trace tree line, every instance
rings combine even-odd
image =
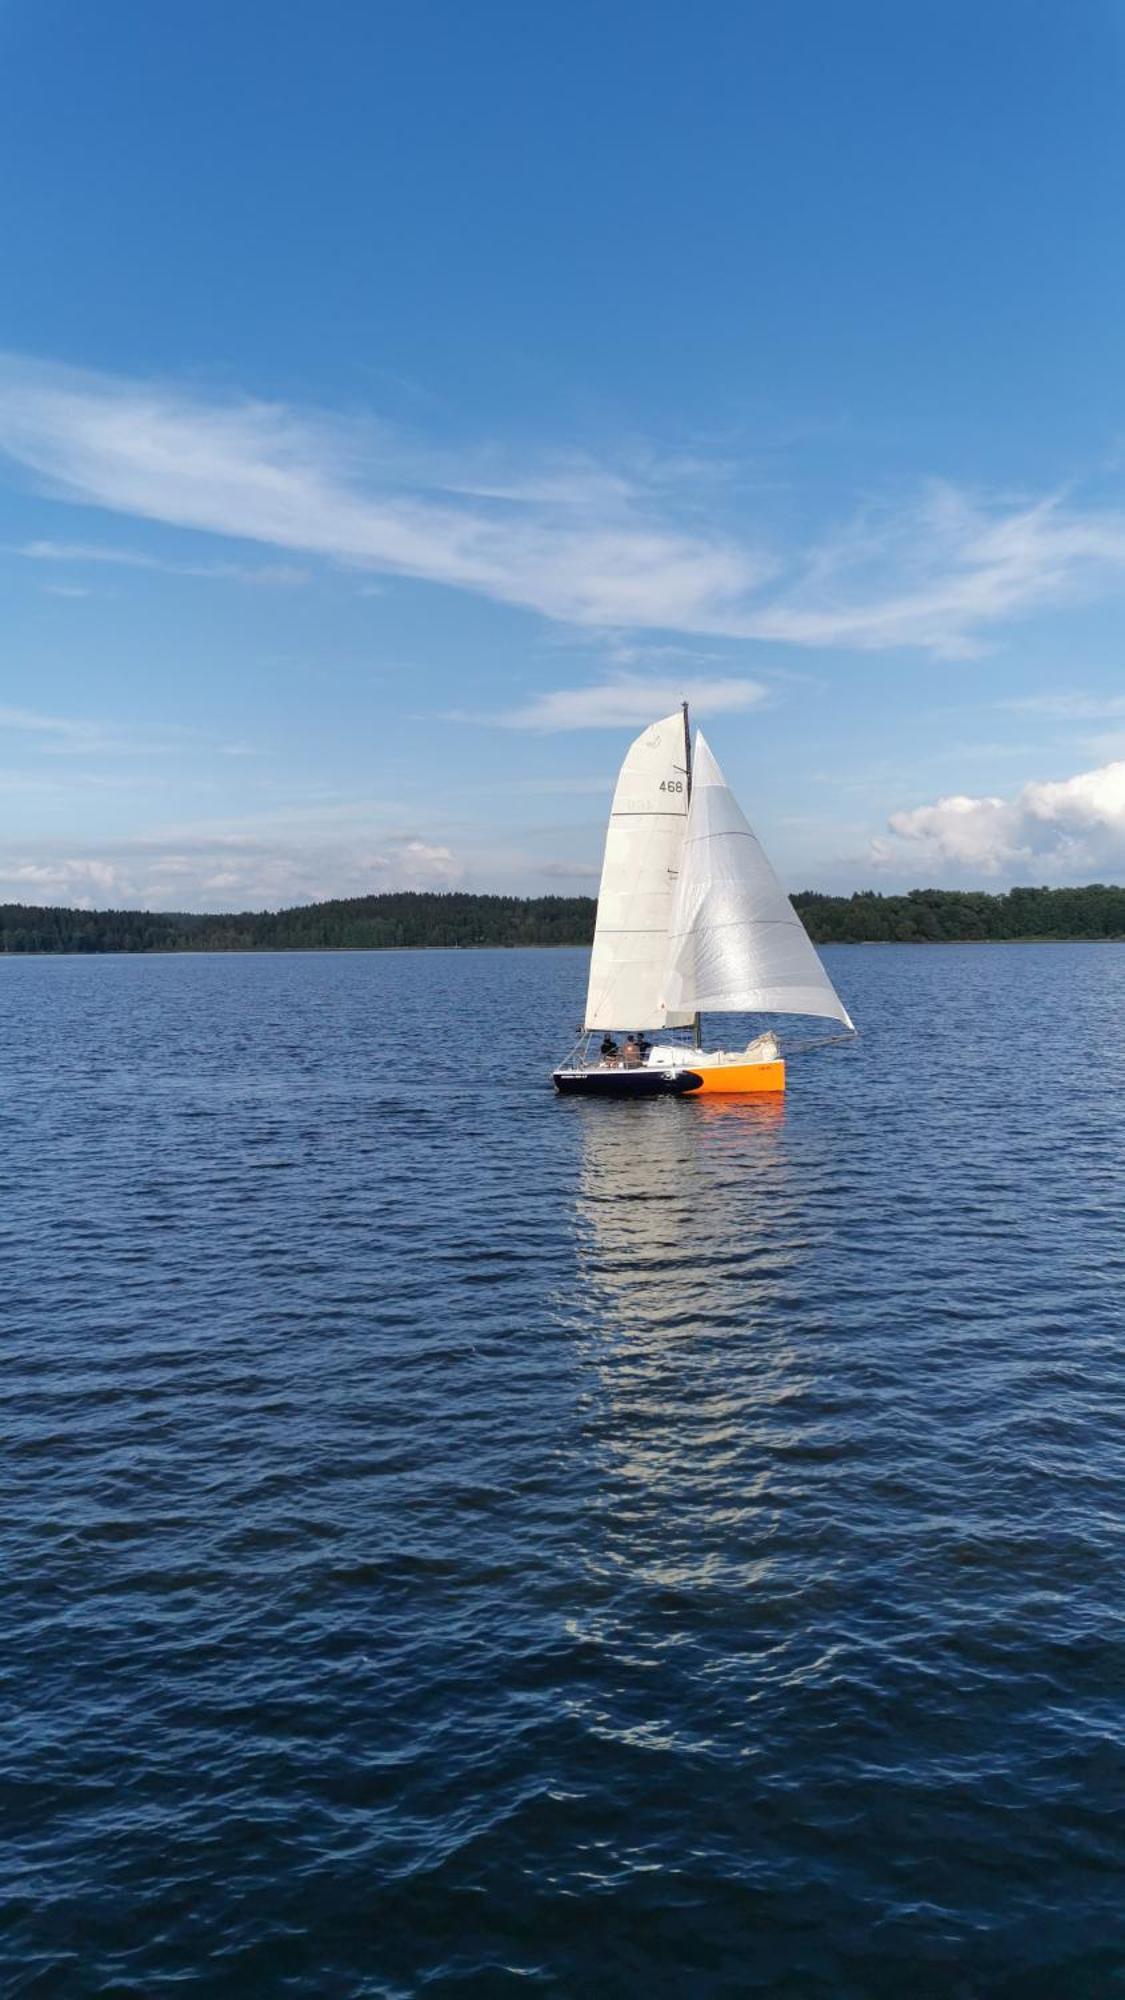
[[[998,894],[975,891],[919,889],[895,896],[863,890],[847,897],[804,892],[793,899],[815,942],[960,942],[1035,939],[1125,938],[1125,887],[1096,884],[1081,887],[1016,887]]]
[[[592,938],[596,903],[589,897],[522,898],[451,891],[438,893],[406,892],[336,900],[275,912],[204,915],[117,910],[94,911],[15,904],[0,905],[0,953],[101,953],[178,951],[447,948],[584,945]],[[895,896],[863,891],[844,897],[803,891],[793,900],[814,942],[952,942],[1079,938],[1125,938],[1125,888],[1096,884],[1077,888],[1018,887],[999,894],[972,891],[921,889]]]
[[[0,905],[0,952],[73,952],[236,951],[311,949],[374,949],[582,944],[592,937],[595,904],[591,898],[549,896],[535,899],[456,892],[428,893],[402,892],[328,901],[281,911],[210,915]]]

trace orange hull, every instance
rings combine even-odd
[[[700,1063],[696,1072],[701,1080],[698,1091],[693,1091],[691,1095],[720,1093],[725,1094],[775,1094],[785,1091],[785,1064],[782,1059],[770,1062],[747,1064],[724,1064],[711,1067]]]

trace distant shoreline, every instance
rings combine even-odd
[[[118,910],[99,911],[0,903],[0,956],[172,955],[274,951],[565,948],[590,946],[597,903],[589,896],[525,898],[447,891],[388,893],[294,907],[283,911],[212,914]],[[794,895],[794,905],[814,943],[1003,943],[1125,941],[1125,887],[1094,884],[1075,888],[1018,887],[1002,892],[925,889],[892,896],[864,890],[847,897],[807,891]]]
[[[590,940],[538,944],[514,943],[376,945],[327,944],[234,946],[219,944],[196,946],[157,946],[141,948],[10,950],[0,946],[0,959],[59,957],[83,958],[161,956],[171,958],[185,958],[203,956],[227,956],[237,958],[256,956],[297,956],[326,954],[403,954],[427,952],[450,953],[529,950],[540,951],[589,950]]]
[[[540,944],[513,943],[378,945],[278,945],[232,946],[219,944],[199,946],[161,946],[133,948],[10,950],[0,946],[0,961],[52,958],[95,959],[114,957],[161,957],[183,959],[205,956],[240,958],[268,956],[459,954],[495,951],[527,951],[546,952],[590,949],[590,940]],[[835,948],[913,948],[1084,944],[1125,944],[1125,933],[1098,935],[1031,935],[1020,937],[991,938],[835,939],[825,941]]]

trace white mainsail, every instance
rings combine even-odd
[[[621,769],[611,809],[599,894],[585,1017],[585,1029],[632,1029],[684,1025],[693,1019],[694,1003],[681,1012],[664,1006],[663,991],[671,908],[686,824],[688,793],[684,720],[678,712],[651,725],[632,744]]]
[[[787,1013],[833,1018],[852,1029],[853,1025],[792,905],[729,788],[701,732],[697,730],[689,814],[668,928],[666,967],[660,990],[664,1019],[682,1021],[698,1011]]]

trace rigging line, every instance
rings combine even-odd
[[[690,930],[669,933],[669,937],[683,938],[688,936],[709,934],[720,928],[745,928],[749,925],[756,929],[768,927],[797,927],[808,937],[808,932],[795,912],[792,918],[767,919],[757,918],[740,918],[696,925],[694,923]]]
[[[784,1052],[786,1056],[817,1048],[848,1043],[854,1039],[858,1039],[860,1031],[853,1026],[850,1030],[845,1029],[844,1033],[819,1036],[797,1042],[786,1041]]]
[[[760,842],[752,830],[744,829],[719,829],[707,832],[697,832],[688,836],[689,840],[693,844],[720,838],[742,837],[751,839],[761,846]]]

